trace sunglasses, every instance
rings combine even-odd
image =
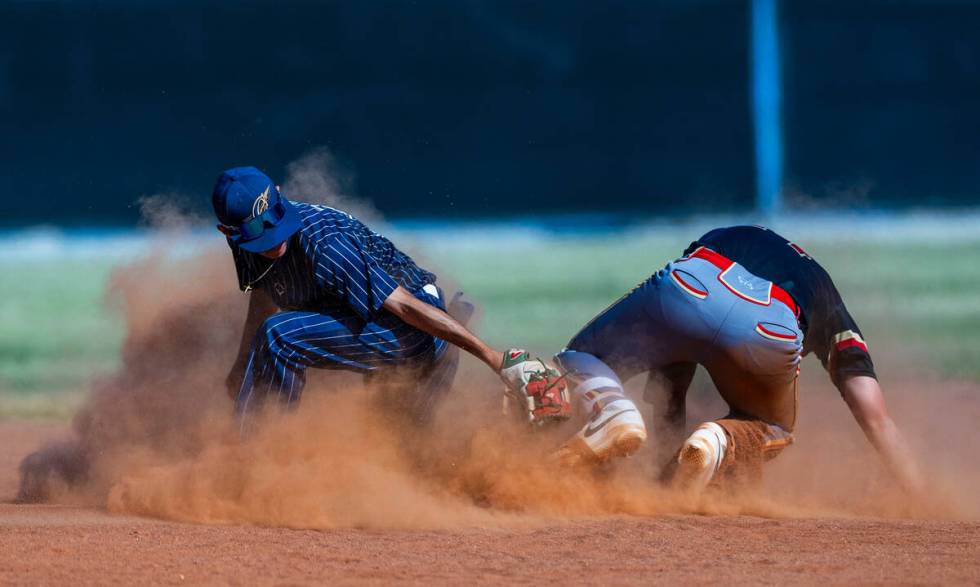
[[[262,235],[266,228],[271,228],[276,226],[282,219],[285,215],[286,210],[281,201],[278,201],[262,213],[244,221],[241,225],[237,227],[220,224],[216,225],[219,230],[234,241],[243,240],[247,241],[252,240]]]

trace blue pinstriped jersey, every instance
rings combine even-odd
[[[242,250],[229,240],[236,266],[240,288],[264,289],[283,310],[299,310],[326,312],[336,308],[350,308],[365,320],[372,320],[387,297],[399,284],[413,294],[437,280],[435,275],[421,268],[407,255],[399,250],[385,237],[371,230],[351,215],[329,207],[299,202],[291,202],[301,216],[301,229],[290,238],[286,253],[275,261]]]

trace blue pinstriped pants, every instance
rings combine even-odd
[[[269,316],[259,328],[253,342],[236,404],[236,410],[242,419],[256,405],[267,399],[276,399],[283,405],[292,406],[300,399],[305,383],[305,372],[308,367],[349,370],[367,374],[388,368],[436,361],[445,354],[447,343],[412,327],[390,313],[382,311],[374,321],[366,321],[353,311],[344,307],[338,307],[327,312],[285,311]],[[420,300],[445,310],[443,300],[427,292],[421,291],[415,294]]]

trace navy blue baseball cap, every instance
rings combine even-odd
[[[220,223],[218,227],[230,240],[245,251],[261,252],[274,248],[298,231],[301,223],[299,215],[294,206],[283,197],[271,179],[254,166],[231,168],[220,175],[213,190],[212,201],[215,213]]]

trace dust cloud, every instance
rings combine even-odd
[[[499,385],[490,373],[478,375],[470,364],[461,375],[454,394],[430,430],[418,430],[388,414],[377,393],[352,376],[323,372],[313,373],[300,408],[287,414],[270,409],[250,436],[242,440],[222,381],[233,357],[245,309],[244,296],[235,289],[227,255],[218,250],[176,262],[154,257],[117,271],[110,287],[125,316],[128,327],[120,371],[97,384],[73,424],[77,444],[70,450],[41,452],[27,460],[60,457],[69,459],[73,489],[47,496],[56,500],[83,501],[119,512],[206,523],[247,523],[294,527],[437,528],[462,525],[521,524],[541,515],[627,511],[660,512],[659,499],[642,505],[629,491],[630,483],[640,488],[640,478],[624,477],[620,484],[609,471],[602,480],[591,474],[570,474],[558,479],[539,457],[557,438],[539,437],[540,447],[532,446],[519,429],[499,422]],[[33,479],[30,494],[42,496],[44,479]],[[47,473],[60,469],[47,463]]]
[[[118,269],[111,278],[109,300],[124,316],[127,332],[118,371],[94,384],[87,401],[72,423],[73,441],[40,449],[23,462],[21,499],[87,503],[116,512],[203,523],[242,523],[299,528],[365,527],[378,529],[519,526],[585,516],[632,515],[649,516],[673,513],[749,514],[773,517],[850,517],[854,516],[980,518],[980,467],[975,452],[980,443],[980,388],[934,389],[950,384],[900,376],[883,381],[894,416],[919,451],[935,488],[930,504],[913,504],[893,486],[815,360],[805,362],[796,443],[770,464],[759,488],[738,496],[711,494],[695,500],[670,493],[655,482],[657,457],[648,446],[631,458],[589,469],[565,470],[551,466],[546,456],[575,430],[576,422],[534,434],[500,415],[500,382],[480,364],[464,357],[456,382],[431,425],[421,428],[403,421],[383,395],[352,374],[311,370],[302,402],[294,411],[265,410],[251,434],[242,439],[223,382],[236,352],[248,298],[237,290],[233,264],[219,236],[214,246],[179,259],[165,253],[180,236],[176,212],[157,201],[152,209],[166,220],[167,231],[157,253]],[[343,190],[323,171],[325,151],[292,165],[283,193],[312,191],[333,196],[332,203],[343,206]],[[692,392],[689,425],[724,415],[724,408],[700,375]]]
[[[646,516],[680,512],[782,516],[923,516],[896,492],[834,390],[815,373],[805,381],[797,443],[770,464],[760,491],[735,498],[711,496],[693,503],[658,487],[650,449],[622,462],[590,470],[557,470],[544,458],[575,426],[534,435],[499,416],[499,382],[476,362],[465,362],[454,388],[430,428],[421,430],[399,421],[376,391],[349,374],[313,370],[301,406],[290,413],[269,410],[254,433],[242,440],[222,381],[234,356],[247,300],[237,289],[229,256],[219,247],[178,261],[159,254],[120,269],[112,276],[111,297],[125,316],[127,331],[120,371],[97,383],[73,424],[75,443],[42,451],[25,460],[26,492],[58,501],[82,501],[117,512],[204,523],[244,523],[301,528],[434,528],[530,524],[567,517],[625,514]],[[885,380],[893,412],[928,460],[944,517],[976,517],[977,466],[970,454],[980,439],[973,424],[978,416],[977,389],[945,390],[942,404],[906,383],[891,385]],[[704,390],[695,390],[691,425],[724,409]],[[59,473],[71,483],[53,491],[43,485]]]
[[[362,221],[372,225],[382,220],[382,215],[370,202],[355,195],[355,178],[353,172],[345,166],[325,147],[317,147],[286,166],[286,178],[280,187],[284,197],[317,204],[322,204],[350,213]]]

